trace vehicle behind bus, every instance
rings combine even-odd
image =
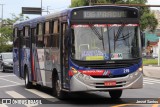
[[[60,12],[18,23],[14,25],[14,73],[19,77],[24,78],[26,87],[31,88],[33,84],[37,84],[49,87],[53,89],[53,94],[59,98],[64,98],[67,93],[65,92],[98,91],[109,91],[110,96],[113,98],[120,98],[122,94],[123,89],[137,89],[143,87],[142,67],[141,40],[139,24],[139,13],[138,9],[129,7],[111,6],[92,6],[88,7],[82,7],[70,9]]]

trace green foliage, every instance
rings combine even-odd
[[[158,59],[143,59],[143,65],[157,65],[158,63]]]
[[[152,32],[154,32],[154,31],[156,28],[158,24],[158,22],[153,13],[150,12],[150,8],[146,7],[141,7],[139,8],[140,10],[140,17],[141,15],[140,19],[140,23],[141,27],[140,25],[142,31],[144,31],[146,29]],[[147,2],[147,0],[116,0],[115,4],[146,4]],[[85,6],[89,5],[89,2],[90,0],[71,0],[71,6],[69,7],[74,7]],[[113,3],[114,0],[91,0],[92,2],[93,3],[109,3],[109,4]]]
[[[71,0],[71,6],[69,7],[73,7],[86,6],[90,4],[85,0]]]
[[[22,15],[24,14],[19,14],[17,17],[15,14],[12,14],[12,19],[8,18],[3,20],[4,23],[0,29],[0,52],[1,52],[5,51],[3,52],[10,51],[12,46],[8,45],[7,46],[7,42],[12,41],[13,36],[12,38],[13,32],[13,24],[17,21],[21,21],[29,19],[29,17]]]
[[[142,16],[141,15],[141,19],[140,26],[141,24],[141,29],[143,29],[143,30],[147,28],[149,31],[154,32],[154,29],[155,31],[157,24],[158,26],[158,22],[153,13],[150,13],[144,12]]]
[[[11,45],[0,45],[0,53],[3,52],[11,52],[13,48],[13,46]]]
[[[5,26],[1,28],[0,27],[1,38],[0,36],[1,39],[7,41],[11,41],[12,39],[12,32],[13,32],[11,27]],[[2,42],[4,41],[0,41]],[[3,38],[4,39],[2,39],[2,38]]]

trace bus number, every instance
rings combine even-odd
[[[128,69],[124,69],[124,73],[129,73],[131,71]]]

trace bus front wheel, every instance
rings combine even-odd
[[[109,93],[111,97],[112,98],[116,99],[120,98],[122,94],[122,90],[112,90],[110,91],[109,92]]]
[[[66,98],[66,92],[65,92],[61,90],[61,86],[58,76],[54,76],[56,77],[53,77],[52,84],[53,82],[53,95],[57,97],[57,98],[62,100]]]
[[[27,67],[25,69],[25,87],[28,89],[32,88],[32,84],[33,83],[29,82],[29,73]]]

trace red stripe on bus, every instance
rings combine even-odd
[[[36,80],[35,69],[34,70],[35,67],[33,58],[33,54],[32,57],[32,68],[33,80]]]

